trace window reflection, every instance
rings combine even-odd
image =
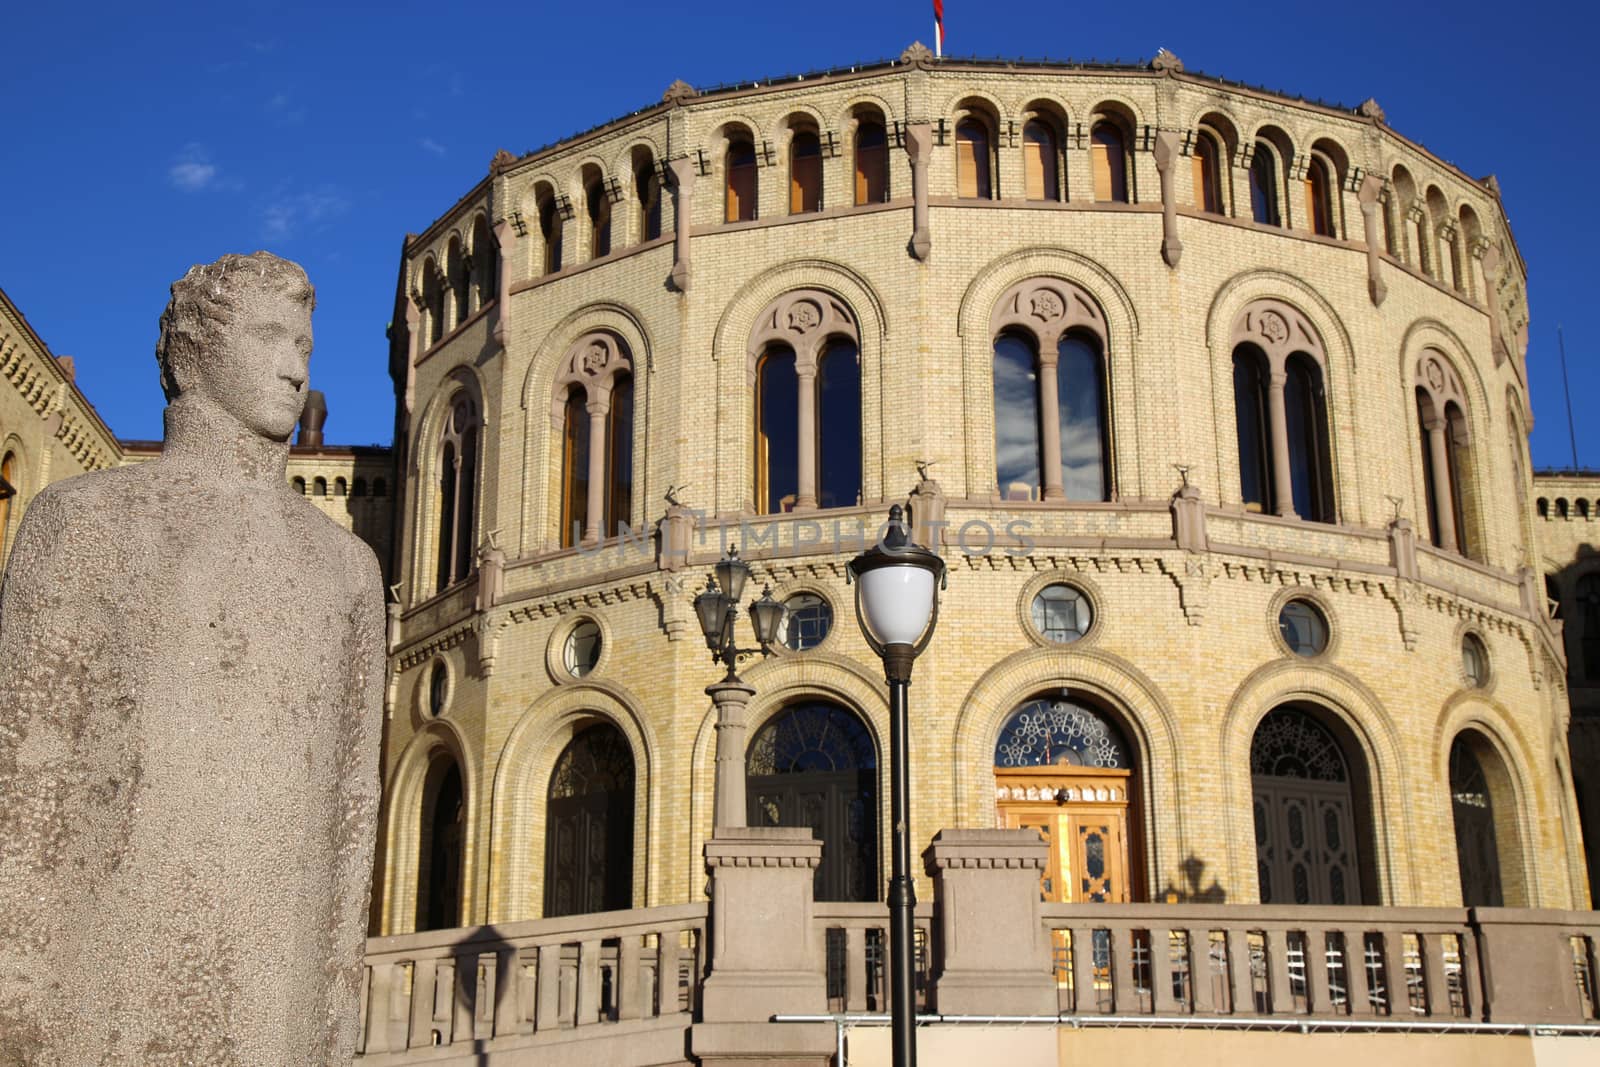
[[[1058,414],[1061,431],[1061,481],[1068,500],[1104,500],[1109,498],[1106,425],[1102,360],[1095,340],[1079,335],[1067,335],[1058,344]]]
[[[818,367],[817,488],[819,507],[853,506],[859,501],[861,489],[861,406],[859,356],[855,344],[843,339],[832,341],[823,354]]]
[[[990,152],[988,131],[980,120],[969,118],[958,123],[956,133],[958,196],[964,198],[990,199],[992,194],[990,170]]]
[[[1247,511],[1273,512],[1271,461],[1271,449],[1267,434],[1267,376],[1264,356],[1252,346],[1241,346],[1234,351],[1233,366],[1241,499]]]
[[[569,389],[563,415],[562,498],[560,540],[562,547],[571,547],[582,538],[588,520],[588,505],[590,419],[582,387],[573,386]]]
[[[792,511],[795,504],[798,490],[798,390],[794,352],[786,347],[774,347],[761,357],[757,372],[756,439],[757,502],[759,511],[770,514]]]
[[[995,445],[998,490],[1003,500],[1032,500],[1040,497],[1041,446],[1038,413],[1038,391],[1036,363],[1031,344],[1016,335],[1003,334],[995,342],[994,373]]]

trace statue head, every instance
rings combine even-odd
[[[182,399],[202,402],[220,408],[252,433],[277,441],[288,441],[308,397],[308,361],[312,346],[310,321],[315,294],[304,271],[296,264],[263,251],[248,255],[229,254],[208,265],[197,265],[172,285],[170,302],[161,317],[157,353],[163,389],[169,403]]]

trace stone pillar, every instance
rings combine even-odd
[[[669,573],[681,570],[686,566],[691,547],[695,523],[693,510],[679,504],[671,504],[659,525],[658,532],[658,566]]]
[[[946,525],[945,518],[946,501],[940,483],[923,475],[923,480],[909,493],[908,502],[911,518],[910,525],[914,542],[937,552],[942,541],[942,532]]]
[[[736,679],[728,679],[708,687],[705,691],[713,700],[717,714],[716,725],[714,816],[714,835],[721,835],[728,831],[743,830],[746,826],[746,707],[756,690]]]
[[[674,201],[674,225],[675,229],[674,262],[669,277],[674,288],[681,292],[687,292],[690,282],[690,240],[692,217],[692,191],[696,174],[693,161],[687,155],[667,162],[667,169],[670,174]]]
[[[1398,578],[1414,580],[1419,578],[1416,550],[1416,540],[1414,528],[1410,520],[1397,516],[1388,526],[1391,555],[1391,565],[1395,567]]]
[[[1173,496],[1171,506],[1175,540],[1179,549],[1190,552],[1208,552],[1208,541],[1204,502],[1197,487],[1186,483]]]
[[[1041,473],[1042,499],[1049,501],[1065,499],[1061,476],[1061,448],[1059,411],[1058,352],[1053,347],[1040,351],[1039,374],[1039,395],[1041,438]]]
[[[1273,476],[1277,515],[1285,517],[1294,517],[1290,460],[1286,420],[1286,407],[1284,395],[1287,377],[1282,369],[1274,368],[1269,375],[1269,409],[1271,442],[1273,451]]]
[[[1383,206],[1380,197],[1384,184],[1382,178],[1369,174],[1362,179],[1359,194],[1359,202],[1363,217],[1364,239],[1366,243],[1369,297],[1375,306],[1381,306],[1386,296],[1387,288],[1381,276],[1381,260],[1382,244],[1380,212]]]
[[[940,830],[925,855],[933,885],[943,953],[933,985],[933,1007],[938,1013],[957,1015],[1054,1015],[1058,1012],[1056,984],[1051,967],[1050,940],[1041,923],[1039,879],[1047,863],[1048,847],[1035,830],[952,830]]]
[[[1177,132],[1163,129],[1155,135],[1153,147],[1154,158],[1158,173],[1163,212],[1163,228],[1162,257],[1169,267],[1176,268],[1180,260],[1183,246],[1177,234],[1175,193],[1173,182],[1174,163],[1181,158]]]
[[[512,267],[516,261],[517,231],[506,218],[495,222],[494,231],[499,255],[497,277],[496,316],[492,337],[498,344],[505,345],[510,313],[510,291]]]
[[[933,134],[931,122],[909,123],[905,130],[905,145],[911,161],[914,230],[910,246],[911,253],[919,260],[927,262],[931,249],[931,234],[929,224],[929,208],[928,167],[933,148]]]
[[[795,510],[814,510],[818,507],[817,484],[817,364],[814,354],[803,362],[797,358],[796,365],[798,405],[798,472]]]
[[[1437,527],[1433,532],[1437,535],[1440,548],[1452,552],[1457,551],[1453,498],[1450,480],[1444,417],[1434,413],[1425,420],[1424,425],[1428,433],[1429,447],[1429,459],[1432,469]]]
[[[1584,932],[1594,935],[1594,914],[1539,909],[1481,908],[1471,909],[1471,924],[1476,928],[1483,986],[1482,1009],[1488,1022],[1527,1024],[1584,1022],[1574,974],[1569,935]]]
[[[604,538],[604,498],[606,485],[605,472],[607,418],[609,410],[609,396],[599,400],[591,400],[585,405],[590,418],[590,435],[588,465],[587,507],[588,511],[585,531],[583,537],[584,543],[597,544]]]

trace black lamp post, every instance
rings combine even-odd
[[[890,693],[890,743],[892,870],[888,888],[890,919],[890,1001],[894,1067],[916,1067],[914,991],[912,980],[912,954],[915,895],[910,873],[907,691],[915,658],[925,649],[937,624],[938,591],[945,586],[946,568],[942,558],[927,549],[911,543],[899,504],[891,508],[888,528],[881,542],[852,560],[847,568],[857,587],[855,602],[858,621],[869,646],[882,658]]]
[[[731,547],[725,557],[714,566],[715,577],[708,577],[706,588],[695,598],[694,607],[704,638],[714,660],[726,666],[725,678],[705,689],[717,708],[716,781],[714,808],[714,833],[745,827],[745,770],[744,766],[745,706],[756,691],[737,677],[736,668],[740,656],[771,653],[787,609],[772,597],[770,587],[748,607],[758,647],[750,650],[737,647],[735,628],[739,600],[751,570],[738,556],[737,547]]]

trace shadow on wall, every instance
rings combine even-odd
[[[1571,770],[1581,833],[1585,844],[1591,905],[1600,909],[1600,553],[1593,544],[1579,545],[1573,563],[1545,577],[1546,594],[1552,602],[1553,616],[1563,623],[1567,670],[1567,689],[1571,710],[1568,738]]]
[[[1184,885],[1180,887],[1169,881],[1163,888],[1158,899],[1170,903],[1227,904],[1228,895],[1213,875],[1209,886],[1202,888],[1207,864],[1192,854],[1180,864],[1183,874]]]

